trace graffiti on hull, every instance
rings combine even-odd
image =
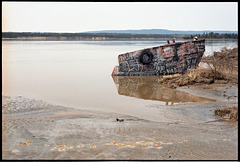
[[[205,50],[205,39],[196,40],[185,42],[180,42],[176,43],[168,44],[156,47],[149,48],[126,53],[118,56],[118,60],[119,66],[115,66],[112,75],[117,75],[121,76],[128,75],[132,76],[137,75],[165,75],[185,72],[191,68],[196,68],[200,61],[202,57]]]

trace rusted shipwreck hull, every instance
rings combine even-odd
[[[191,68],[196,68],[200,61],[202,57],[205,50],[205,39],[200,39],[184,42],[175,42],[173,39],[173,43],[169,43],[165,45],[139,50],[122,54],[118,56],[118,60],[119,66],[115,66],[112,75],[115,76],[132,76],[155,75],[165,75],[178,73],[182,73],[187,71]]]

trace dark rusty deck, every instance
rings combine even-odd
[[[196,68],[200,61],[202,57],[205,50],[205,39],[196,40],[184,42],[180,42],[168,44],[156,47],[149,48],[135,51],[122,54],[118,56],[118,60],[119,66],[115,66],[112,75],[123,76],[131,76],[154,75],[165,75],[185,72],[191,68]]]

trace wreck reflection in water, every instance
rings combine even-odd
[[[112,76],[114,82],[117,88],[119,94],[122,95],[148,100],[156,100],[164,102],[166,102],[166,105],[173,105],[174,103],[187,102],[212,102],[216,100],[195,96],[188,93],[179,91],[171,88],[169,88],[163,85],[159,84],[158,80],[162,78],[158,76]]]

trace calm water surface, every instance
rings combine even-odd
[[[2,94],[12,96],[22,96],[30,98],[42,99],[51,103],[61,105],[87,109],[116,112],[141,117],[147,119],[159,119],[159,110],[151,109],[151,113],[147,106],[152,104],[167,105],[177,104],[183,102],[205,102],[210,100],[184,93],[157,85],[157,81],[158,77],[138,78],[130,78],[126,79],[118,78],[112,78],[111,74],[114,66],[117,65],[117,58],[119,54],[145,48],[166,44],[166,41],[3,41],[2,44],[2,74],[3,78],[2,81],[3,87]],[[211,55],[214,51],[218,51],[223,47],[227,46],[230,48],[237,47],[237,41],[207,41],[205,55]]]

